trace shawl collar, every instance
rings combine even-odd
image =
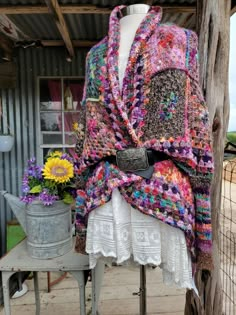
[[[128,109],[126,105],[127,97],[128,94],[134,92],[128,88],[127,85],[125,87],[126,78],[131,77],[134,71],[134,66],[136,62],[139,55],[140,55],[145,44],[148,39],[152,34],[154,30],[159,23],[162,15],[162,11],[160,7],[151,7],[145,18],[141,23],[137,29],[133,43],[132,43],[126,69],[121,92],[119,87],[118,66],[118,57],[120,38],[120,27],[119,22],[121,15],[122,17],[121,9],[126,6],[117,6],[112,12],[110,16],[108,38],[107,66],[109,83],[112,96],[116,107],[125,124],[126,127],[134,143],[139,144],[139,138],[136,134],[134,129],[128,118]]]

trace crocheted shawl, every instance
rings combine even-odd
[[[197,36],[193,31],[169,24],[161,24],[161,7],[153,7],[139,26],[132,44],[121,91],[119,85],[118,69],[119,31],[119,20],[123,6],[118,6],[111,12],[108,36],[90,50],[86,62],[86,80],[81,110],[79,140],[77,144],[78,156],[78,174],[87,176],[85,181],[80,182],[77,201],[77,224],[78,230],[83,224],[84,216],[97,207],[109,201],[113,189],[118,187],[124,198],[136,209],[183,231],[192,257],[193,267],[212,269],[211,250],[210,184],[213,172],[212,151],[208,111],[198,83],[198,73]],[[117,151],[128,147],[144,147],[166,153],[170,159],[156,164],[152,178],[148,180],[131,173],[123,173],[117,166],[103,160],[106,156],[115,155]]]

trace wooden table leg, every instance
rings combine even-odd
[[[142,265],[140,265],[140,298],[139,296],[140,302],[140,315],[145,315],[147,314],[146,305],[146,266]]]
[[[11,315],[10,301],[10,297],[9,282],[10,278],[15,272],[2,271],[2,285],[3,289],[4,307],[5,315]]]
[[[70,271],[70,272],[75,278],[78,282],[79,287],[80,301],[80,315],[86,315],[86,311],[85,296],[85,280],[84,271],[82,270],[80,271]]]
[[[35,295],[36,311],[36,315],[40,315],[40,296],[39,292],[38,277],[38,272],[33,272],[34,278],[34,285]]]
[[[92,271],[92,315],[98,315],[98,305],[100,293],[101,288],[104,274],[105,265],[102,261],[98,261],[95,268]]]

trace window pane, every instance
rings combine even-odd
[[[64,79],[64,109],[67,110],[76,110],[80,109],[80,103],[82,99],[83,93],[83,91],[84,79]]]
[[[41,127],[41,131],[60,131],[61,129],[61,113],[53,113],[49,112],[51,113],[41,113],[40,115]]]
[[[65,144],[70,145],[75,145],[76,143],[76,138],[74,133],[66,133],[65,136]]]
[[[65,131],[73,131],[73,124],[78,122],[79,114],[79,112],[65,112],[64,115],[64,121]]]
[[[43,134],[43,144],[62,144],[62,134]]]
[[[61,110],[62,106],[61,85],[61,80],[59,79],[40,79],[40,110]]]
[[[44,78],[39,80],[39,89],[40,93],[39,97],[40,105],[40,117],[41,145],[51,147],[49,148],[43,148],[44,156],[47,152],[56,150],[54,146],[59,146],[59,151],[65,150],[74,156],[75,152],[74,148],[76,141],[76,137],[73,128],[73,124],[78,122],[81,108],[81,102],[83,93],[84,79],[78,78],[77,79],[71,78]]]

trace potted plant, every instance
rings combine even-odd
[[[14,142],[14,138],[10,131],[8,124],[6,124],[7,126],[7,131],[4,132],[1,127],[0,130],[0,152],[8,152],[12,149]],[[4,118],[2,113],[1,98],[0,101],[0,118],[3,122],[3,118]]]
[[[26,169],[24,175],[22,183],[22,191],[23,195],[20,199],[27,204],[37,201],[41,202],[45,206],[49,206],[53,205],[55,201],[59,200],[64,202],[66,204],[70,204],[74,201],[75,193],[75,188],[74,163],[73,159],[69,154],[59,151],[55,151],[47,155],[44,165],[42,166],[36,164],[36,159],[34,158],[28,160],[28,164]]]
[[[37,164],[35,158],[28,159],[27,167],[24,174],[22,182],[22,196],[18,198],[4,191],[4,196],[7,200],[17,218],[27,234],[27,247],[29,255],[34,258],[45,259],[51,258],[63,255],[67,252],[72,249],[72,225],[71,204],[75,201],[76,189],[75,165],[73,159],[69,154],[59,151],[55,151],[48,155],[43,166]]]

